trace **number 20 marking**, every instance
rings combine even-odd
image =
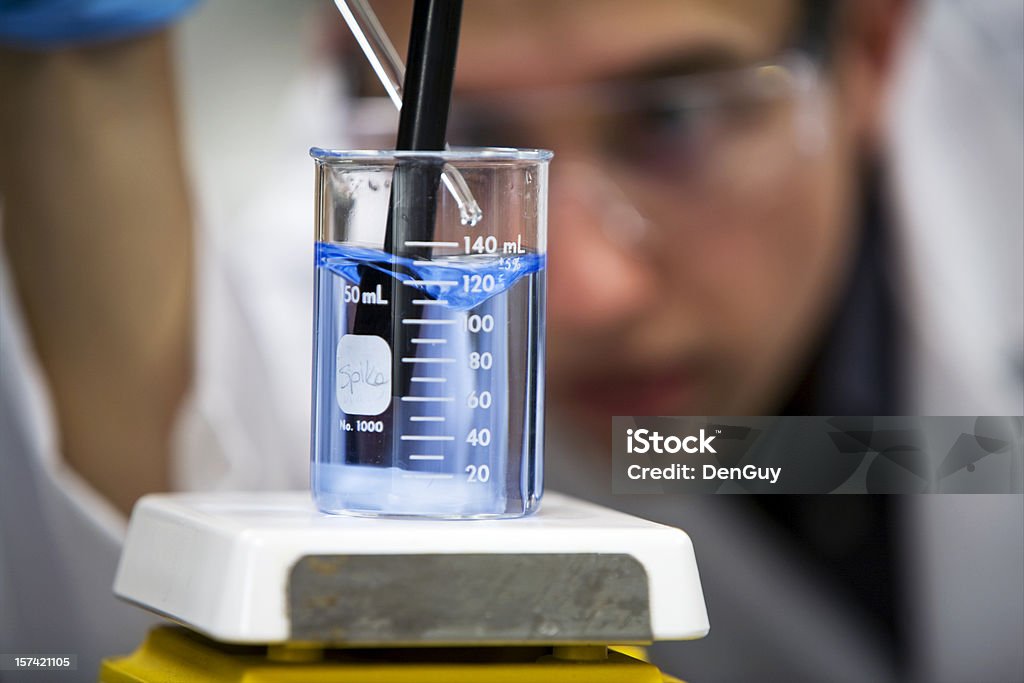
[[[488,481],[490,477],[489,467],[486,465],[481,465],[477,466],[473,465],[469,465],[464,469],[468,476],[467,477],[467,482],[484,483]]]

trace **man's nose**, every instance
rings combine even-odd
[[[553,169],[549,237],[549,307],[553,324],[574,328],[577,332],[600,332],[608,328],[619,328],[657,303],[655,276],[638,248],[650,226],[608,176],[595,166],[566,159],[559,168]]]

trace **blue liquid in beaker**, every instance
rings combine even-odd
[[[508,255],[468,255],[429,260],[410,259],[363,247],[320,243],[316,245],[316,318],[313,383],[314,399],[311,483],[317,504],[324,511],[376,515],[417,515],[454,518],[518,516],[535,510],[541,491],[543,424],[544,256],[527,252]],[[385,324],[369,335],[362,327],[368,313]],[[372,269],[386,276],[366,277]]]

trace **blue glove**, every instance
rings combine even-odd
[[[195,4],[198,0],[0,0],[0,45],[11,47],[40,50],[67,47],[131,37],[160,29],[176,20]]]

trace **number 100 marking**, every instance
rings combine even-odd
[[[480,314],[470,314],[465,320],[465,328],[468,332],[473,333],[485,332],[486,333],[492,332],[494,328],[494,317],[490,314],[478,315]]]

